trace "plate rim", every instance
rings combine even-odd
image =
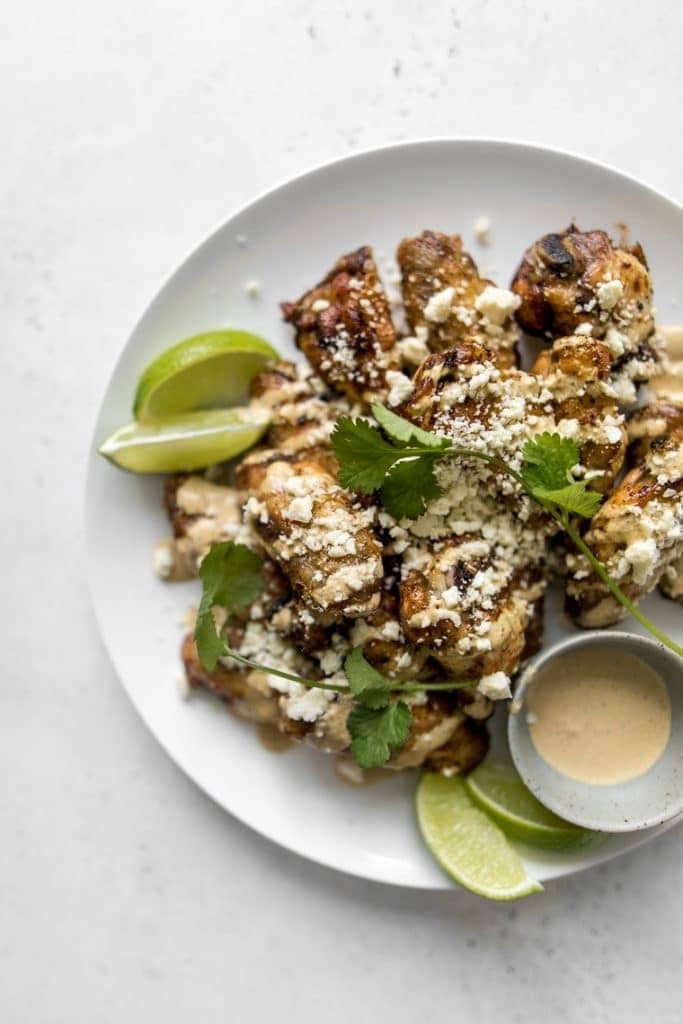
[[[503,136],[457,135],[435,135],[381,143],[312,164],[300,172],[282,178],[243,203],[232,208],[178,261],[167,271],[156,291],[134,322],[114,358],[91,425],[81,512],[84,530],[85,572],[88,594],[102,644],[119,683],[148,731],[170,759],[197,787],[226,813],[268,841],[325,868],[375,883],[420,891],[459,891],[446,873],[440,882],[410,883],[377,875],[369,868],[343,866],[332,859],[308,852],[303,844],[294,844],[288,839],[227,807],[212,785],[198,779],[190,766],[169,749],[167,742],[160,737],[120,672],[106,636],[96,592],[90,505],[93,499],[92,477],[97,460],[98,428],[104,409],[110,384],[122,361],[130,343],[150,311],[162,301],[176,278],[198,253],[233,221],[280,191],[331,168],[358,161],[389,151],[407,150],[429,146],[472,144],[495,146],[562,158],[606,172],[642,189],[654,198],[670,205],[679,214],[683,213],[683,204],[643,180],[607,162],[556,146]],[[626,848],[598,851],[591,857],[571,865],[548,880],[570,876],[621,856],[645,844],[683,821],[683,815],[657,826],[652,832],[642,830]]]

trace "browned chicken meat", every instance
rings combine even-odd
[[[579,443],[584,478],[588,479],[592,488],[602,493],[608,491],[622,468],[626,451],[626,431],[616,396],[610,386],[611,362],[609,349],[601,342],[583,334],[559,339],[537,357],[531,372],[543,378],[552,396],[551,401],[558,432],[574,439]]]
[[[655,335],[652,302],[652,286],[644,253],[639,245],[628,248],[615,247],[604,231],[582,232],[572,224],[565,232],[542,236],[526,250],[512,283],[512,289],[522,302],[516,314],[520,326],[528,332],[552,339],[582,331],[591,332],[594,337],[604,339],[612,358],[612,380],[622,403],[628,405],[635,399],[637,385],[656,375],[660,369],[660,344]]]
[[[327,624],[346,618],[368,615],[379,607],[383,571],[381,546],[372,526],[377,512],[373,506],[365,508],[342,488],[320,459],[303,454],[287,460],[276,450],[265,450],[254,454],[243,461],[237,476],[238,486],[249,495],[245,508],[266,552],[281,565],[297,595],[302,599],[316,619]]]
[[[324,279],[295,302],[282,304],[284,317],[296,330],[296,342],[316,372],[333,390],[355,401],[368,402],[385,397],[388,390],[387,372],[399,369],[399,355],[396,346],[396,334],[390,314],[389,305],[370,247],[365,246],[340,259]]]
[[[444,459],[436,469],[444,494],[428,505],[425,515],[413,522],[397,524],[393,535],[404,538],[401,622],[410,641],[429,648],[431,656],[455,676],[474,678],[499,672],[509,675],[518,669],[527,641],[526,632],[538,629],[538,604],[545,587],[544,564],[546,545],[556,527],[507,476],[476,460]],[[581,459],[576,475],[592,474],[597,486],[607,487],[623,461],[626,441],[622,418],[605,377],[609,374],[608,354],[600,342],[585,336],[559,340],[546,357],[538,375],[494,366],[485,348],[465,342],[445,353],[430,356],[416,372],[412,393],[399,408],[400,413],[423,428],[452,438],[457,445],[499,456],[518,469],[524,444],[536,434],[553,430],[577,440]]]
[[[636,463],[609,496],[591,522],[585,536],[586,543],[631,600],[637,602],[661,581],[674,590],[683,550],[683,422],[667,423],[666,410],[654,405],[638,411],[633,419]],[[610,625],[620,620],[626,612],[593,572],[582,554],[570,554],[567,561],[571,575],[566,588],[568,610],[579,625],[592,628]]]
[[[515,346],[520,336],[513,317],[520,300],[507,290],[496,288],[492,282],[480,276],[474,260],[464,250],[460,236],[424,230],[418,237],[403,239],[397,250],[407,322],[414,335],[425,340],[428,350],[435,352],[445,351],[465,340],[476,341],[489,351],[492,361],[500,368],[517,364]]]
[[[340,487],[330,437],[337,419],[380,399],[415,424],[520,468],[524,443],[547,430],[575,439],[580,453],[574,475],[609,497],[589,528],[586,538],[634,599],[658,584],[673,598],[683,594],[682,467],[683,407],[665,399],[630,415],[629,474],[617,485],[627,446],[619,373],[639,382],[642,355],[653,345],[650,280],[641,250],[615,249],[603,233],[572,230],[542,239],[526,253],[511,294],[481,277],[458,237],[429,232],[402,242],[398,251],[408,322],[414,336],[398,342],[370,248],[343,257],[319,285],[282,309],[311,368],[276,362],[252,382],[252,403],[270,422],[261,446],[244,457],[232,477],[222,468],[168,479],[165,499],[174,534],[155,548],[155,568],[167,580],[193,577],[212,542],[236,539],[263,556],[266,589],[248,611],[228,624],[230,645],[245,657],[339,689],[303,685],[227,659],[209,673],[200,665],[191,636],[182,645],[188,683],[212,691],[246,719],[273,726],[288,737],[347,757],[350,741],[346,723],[353,699],[345,691],[344,659],[356,646],[382,675],[399,683],[478,679],[478,687],[439,694],[422,690],[407,697],[413,718],[409,739],[386,766],[395,770],[423,765],[448,774],[471,770],[486,754],[492,700],[509,695],[510,678],[541,644],[543,598],[556,525],[508,475],[477,459],[443,458],[434,469],[443,493],[416,519],[395,520],[378,502]],[[569,554],[568,603],[582,626],[615,621],[620,612],[577,555]],[[531,373],[516,369],[514,310],[525,328],[554,336],[553,344],[539,354]],[[430,349],[412,378],[399,370]]]

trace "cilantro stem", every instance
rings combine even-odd
[[[249,668],[280,677],[286,680],[294,682],[309,688],[316,688],[341,693],[351,693],[350,688],[346,685],[327,683],[321,680],[312,680],[269,666],[256,663],[234,651],[229,645],[221,657],[228,657]],[[475,686],[478,680],[393,684],[387,679],[388,686],[392,693],[405,694],[420,692],[425,690],[446,692]]]
[[[348,687],[338,686],[340,685],[326,683],[320,680],[316,681],[304,678],[273,667],[256,663],[240,655],[228,646],[222,657],[228,657],[247,667],[256,670],[265,672],[302,685],[311,688],[316,688],[338,692],[348,692]]]
[[[526,492],[526,488],[522,476],[508,464],[500,458],[496,456],[492,456],[480,451],[466,448],[453,447],[448,449],[443,449],[443,455],[453,455],[470,458],[475,458],[488,463],[508,474],[520,484]]]
[[[583,539],[570,523],[568,516],[556,513],[553,509],[549,509],[554,517],[563,527],[567,534],[575,545],[585,556],[596,574],[603,582],[618,602],[657,639],[680,657],[683,657],[683,648],[665,634],[645,616],[621,589],[587,545]]]

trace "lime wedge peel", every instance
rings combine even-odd
[[[541,849],[567,851],[597,846],[606,839],[603,835],[571,824],[544,807],[526,787],[513,767],[505,764],[486,762],[472,772],[465,780],[466,787],[475,804],[489,815],[512,840]]]
[[[264,410],[252,407],[191,413],[162,420],[155,424],[132,423],[118,430],[101,445],[99,453],[121,468],[137,473],[160,473],[196,470],[237,456],[256,443],[267,429],[270,415]]]
[[[140,377],[133,404],[133,415],[140,423],[152,423],[192,411],[231,407],[248,399],[250,381],[271,361],[279,358],[277,351],[265,340],[247,331],[225,329],[194,335],[166,349],[147,366]]]
[[[542,886],[527,875],[522,859],[501,830],[471,799],[464,780],[458,777],[449,778],[433,773],[424,773],[418,785],[416,799],[417,819],[425,843],[438,862],[459,884],[478,895],[491,900],[505,901],[519,899],[543,890]]]

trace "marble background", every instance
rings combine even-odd
[[[593,872],[550,884],[544,896],[513,906],[488,905],[462,892],[427,894],[364,883],[311,865],[256,836],[211,804],[170,762],[131,710],[98,640],[85,583],[82,520],[85,457],[97,405],[118,351],[146,302],[182,255],[243,200],[305,167],[376,143],[437,134],[498,135],[552,144],[607,160],[680,198],[683,7],[671,0],[548,3],[459,0],[441,2],[284,0],[35,2],[4,2],[0,42],[2,371],[2,626],[4,666],[0,700],[0,1019],[8,1024],[266,1021],[412,1020],[447,1015],[459,1020],[610,1022],[677,1022],[683,944],[681,831]]]

